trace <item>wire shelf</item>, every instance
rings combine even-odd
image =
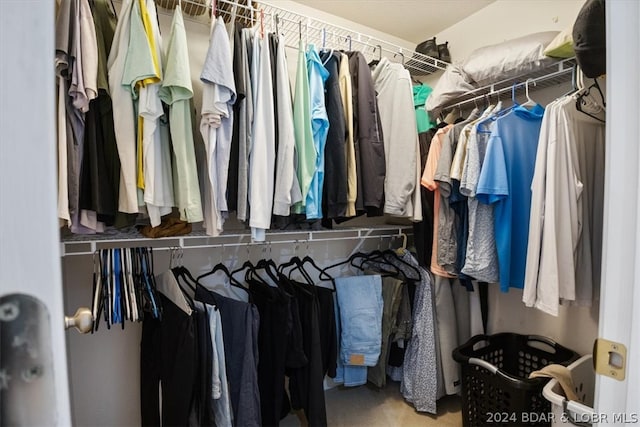
[[[527,80],[530,84],[529,91],[539,90],[569,82],[572,80],[572,75],[577,64],[575,58],[569,58],[561,60],[543,68],[524,74],[497,82],[489,85],[483,86],[468,92],[462,96],[442,107],[442,111],[450,111],[456,108],[460,108],[487,98],[495,99],[495,97],[500,99],[506,95],[511,96],[512,90],[525,86]]]
[[[329,49],[350,50],[360,50],[369,61],[385,57],[392,61],[403,63],[412,75],[428,75],[446,68],[449,64],[437,58],[431,57],[384,40],[278,7],[267,2],[260,2],[248,0],[155,0],[159,6],[166,9],[172,9],[180,3],[185,14],[196,20],[208,22],[213,12],[228,22],[233,19],[239,20],[248,26],[259,25],[263,32],[276,32],[284,39],[285,45],[291,48],[297,48],[300,40],[305,44],[311,44]]]

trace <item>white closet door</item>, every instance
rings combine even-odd
[[[599,425],[622,425],[625,415],[628,422],[640,416],[640,167],[640,77],[638,73],[640,66],[640,3],[636,0],[610,0],[606,3],[607,37],[607,160],[606,168],[603,269],[599,329],[599,337],[625,344],[628,351],[626,379],[622,382],[598,374],[596,383],[595,410],[602,421]]]
[[[56,216],[56,150],[54,60],[54,0],[40,0],[27,2],[16,0],[1,0],[0,5],[0,53],[2,60],[0,71],[0,353],[0,424],[71,426],[63,309],[59,236]]]

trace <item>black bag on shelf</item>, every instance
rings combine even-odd
[[[440,44],[437,45],[438,57],[440,60],[449,63],[451,63],[451,57],[450,52],[448,48],[448,40],[446,43]]]
[[[416,47],[415,51],[422,54],[439,59],[438,48],[436,41],[436,37],[433,38],[420,43]]]

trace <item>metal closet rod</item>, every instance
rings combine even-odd
[[[381,241],[385,239],[395,239],[402,238],[404,247],[409,236],[401,230],[392,234],[367,235],[343,237],[313,238],[313,235],[306,239],[271,240],[273,241],[255,242],[251,241],[247,242],[216,243],[197,245],[193,245],[185,244],[185,238],[181,237],[172,238],[168,238],[172,243],[165,246],[154,246],[153,243],[162,242],[153,239],[135,240],[105,241],[90,241],[90,250],[86,251],[64,251],[62,256],[93,255],[97,250],[113,248],[144,247],[151,247],[155,251],[159,251],[174,250],[178,248],[182,250],[193,249],[223,248],[234,247],[270,247],[274,245],[286,244],[291,245],[310,244],[341,241],[361,242],[368,239],[378,239]],[[123,244],[123,246],[116,246],[119,244]],[[174,244],[177,239],[177,245]]]
[[[534,78],[527,78],[527,75],[520,77],[526,81],[519,81],[497,90],[492,89],[497,85],[506,83],[502,82],[482,87],[474,90],[468,93],[480,92],[484,91],[485,92],[478,95],[453,104],[448,105],[443,107],[443,111],[450,111],[468,104],[477,103],[477,101],[487,99],[488,97],[495,96],[499,97],[506,93],[510,93],[514,88],[517,89],[524,87],[528,84],[536,85],[537,83],[553,79],[573,72],[573,67],[565,68],[561,66],[559,70]]]

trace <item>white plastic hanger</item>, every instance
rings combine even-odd
[[[525,95],[527,99],[527,101],[521,105],[524,107],[532,107],[538,104],[537,103],[537,102],[530,98],[529,93],[529,83],[532,82],[535,87],[536,83],[534,79],[528,79],[525,83]]]

